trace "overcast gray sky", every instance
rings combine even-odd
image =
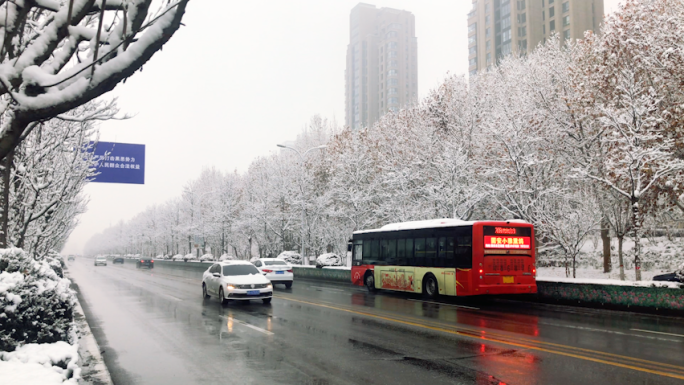
[[[131,120],[102,123],[100,137],[102,141],[146,144],[145,185],[91,183],[84,189],[89,198],[88,211],[79,218],[80,223],[71,236],[63,252],[67,254],[81,254],[84,245],[91,236],[120,221],[129,219],[149,206],[163,203],[179,195],[184,184],[197,177],[203,168],[214,167],[222,170],[243,172],[254,158],[275,151],[277,143],[293,140],[312,116],[318,114],[344,124],[344,99],[346,48],[349,41],[349,12],[359,2],[344,0],[253,0],[249,1],[198,0],[190,2],[184,21],[185,25],[143,69],[108,95],[118,97],[121,111],[136,116]],[[463,74],[467,73],[467,14],[471,7],[471,0],[387,0],[367,2],[377,6],[408,10],[415,15],[418,44],[418,75],[420,96],[424,96],[448,74]],[[606,13],[612,12],[621,0],[605,0]]]

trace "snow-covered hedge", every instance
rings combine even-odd
[[[9,249],[0,249],[0,351],[14,351],[18,346],[33,343],[51,343],[59,341],[69,341],[73,317],[73,310],[76,299],[74,292],[69,288],[70,281],[61,277],[61,264],[52,257],[39,262],[27,256],[22,249],[11,248]]]
[[[227,254],[223,254],[219,259],[219,261],[234,260],[236,260],[237,259],[233,256]]]
[[[0,352],[0,377],[2,383],[15,384],[76,384],[81,370],[77,364],[78,356],[78,345],[71,345],[63,341],[49,344],[29,344],[19,347],[13,352]]]
[[[199,261],[214,261],[215,259],[213,255],[208,253],[203,255],[199,258]]]

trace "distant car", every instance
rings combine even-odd
[[[274,258],[265,258],[254,261],[253,263],[262,274],[272,282],[272,284],[284,284],[289,289],[292,285],[294,276],[292,266],[280,259]]]
[[[102,265],[107,266],[107,261],[106,257],[96,257],[94,261],[94,266]]]
[[[269,279],[262,275],[260,271],[253,265],[246,261],[232,261],[228,262],[219,262],[214,264],[203,273],[202,285],[203,297],[208,298],[212,295],[216,296],[222,304],[230,300],[254,300],[261,299],[264,304],[270,304],[272,297],[273,287]]]
[[[68,261],[74,261],[75,259],[75,257],[73,256],[69,256],[68,259]]]
[[[124,264],[125,260],[124,257],[118,256],[119,257],[114,257],[112,261],[112,264],[118,264],[116,263]]]
[[[154,259],[151,257],[140,257],[136,262],[136,267],[139,268],[143,267],[147,267],[150,269],[154,268]]]
[[[325,266],[341,266],[342,262],[341,258],[337,255],[333,253],[327,253],[319,256],[316,260],[316,266],[317,268],[321,268]]]

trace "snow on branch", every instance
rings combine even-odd
[[[98,97],[111,90],[120,82],[133,75],[168,41],[179,28],[188,0],[165,1],[156,12],[150,12],[152,0],[70,0],[61,2],[53,0],[32,0],[21,4],[17,2],[4,2],[0,7],[0,34],[3,44],[0,48],[0,107],[0,159],[4,158],[17,144],[22,132],[31,122],[44,120],[59,116]],[[105,29],[101,29],[103,19],[111,22]]]

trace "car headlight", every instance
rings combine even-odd
[[[228,290],[232,290],[236,288],[232,285],[228,285],[230,284],[226,285],[226,287]]]
[[[270,289],[272,289],[273,285],[272,287],[272,284],[268,284],[266,287]]]

